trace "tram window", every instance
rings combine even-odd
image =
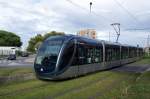
[[[95,53],[95,48],[91,47],[93,46],[89,46],[87,47],[86,48],[87,52],[86,61],[87,59],[86,64],[89,64],[94,63]]]
[[[82,45],[78,45],[77,51],[78,49],[78,59],[79,65],[87,64],[86,63],[86,50],[84,46]]]
[[[116,60],[119,60],[120,58],[120,49],[119,45],[116,49]]]
[[[110,47],[106,47],[105,53],[106,57],[105,55],[106,59],[105,57],[106,61],[111,61],[112,53],[112,49]]]
[[[91,48],[87,48],[87,64],[91,64],[92,62],[92,49]]]
[[[122,47],[121,51],[121,55],[122,59],[127,59],[128,57],[128,48],[126,47]]]
[[[116,50],[115,48],[112,48],[111,52],[112,50],[111,54],[112,53],[111,59],[112,61],[116,60],[116,53],[117,55]]]
[[[103,48],[89,45],[79,45],[78,48],[78,59],[79,65],[88,64],[96,63],[100,63],[102,60],[102,49]]]
[[[96,63],[100,63],[102,60],[102,48],[100,47],[95,47],[95,46],[91,48],[87,48],[87,64]]]
[[[129,58],[131,58],[131,48],[129,48]]]
[[[106,56],[105,57],[106,61],[113,61],[121,59],[120,58],[120,47],[118,46],[109,46],[107,47],[106,48],[105,54]]]
[[[132,48],[129,48],[129,57],[132,58],[134,57],[134,48],[130,47]]]
[[[98,46],[95,50],[95,63],[100,63],[102,60],[102,51],[101,53],[102,49],[99,47]]]
[[[92,48],[91,51],[92,63],[94,63],[94,57],[95,59],[94,54],[94,48]]]

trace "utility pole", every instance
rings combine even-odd
[[[147,47],[150,47],[150,35],[148,35],[147,42]]]
[[[90,14],[92,10],[92,2],[90,2]]]
[[[148,35],[147,42],[147,44],[148,56],[150,56],[150,35]]]
[[[109,33],[109,43],[110,41],[110,31]]]
[[[118,42],[120,35],[120,23],[115,23],[111,24],[111,25],[114,29],[117,35],[116,43],[118,43]]]

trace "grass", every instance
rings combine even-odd
[[[91,85],[83,88],[84,89],[79,89],[81,90],[71,92],[61,97],[58,97],[58,99],[60,98],[65,99],[72,98],[70,99],[75,99],[79,98],[84,99],[91,98],[91,99],[103,96],[104,95],[106,95],[104,94],[109,92],[109,91],[118,87],[118,85],[123,84],[125,82],[124,80],[126,80],[127,83],[128,82],[133,82],[133,79],[138,75],[131,74],[117,73],[113,72],[113,76],[109,77],[108,77],[104,80],[102,80]],[[130,74],[130,78],[129,76]],[[108,97],[107,99],[109,99]]]
[[[46,82],[39,81],[35,80],[30,80],[28,81],[27,81],[19,83],[15,83],[8,85],[4,85],[0,87],[1,89],[0,91],[0,95],[3,95],[8,94],[13,92],[22,91],[20,90],[25,90],[39,86],[46,84]]]
[[[5,76],[13,76],[22,74],[33,73],[33,69],[31,68],[0,68],[0,77]]]
[[[35,79],[34,72],[33,68],[28,67],[24,68],[26,67],[22,68],[0,68],[0,86],[9,85],[10,84],[17,83],[28,80],[33,79]],[[31,77],[26,77],[29,76]]]
[[[96,76],[94,78],[93,75],[85,76],[86,77],[81,77],[76,79],[64,81],[58,82],[48,82],[49,84],[43,87],[32,89],[30,91],[26,92],[19,93],[18,95],[11,95],[11,98],[25,98],[23,99],[29,98],[27,99],[38,98],[36,99],[42,98],[46,96],[49,97],[53,97],[60,93],[61,92],[63,92],[75,89],[78,87],[79,89],[82,86],[88,84],[86,83],[91,83],[91,81],[93,82],[106,77],[109,75],[113,75],[112,74],[111,72],[104,72],[100,73],[94,75]],[[7,98],[10,98],[8,95]],[[0,90],[2,90],[1,88]],[[100,74],[102,75],[99,75]]]
[[[142,92],[143,91],[149,93],[149,87],[147,90],[147,85],[145,84],[149,84],[149,75],[150,73],[139,74],[127,73],[121,73],[117,72],[105,71],[106,72],[102,72],[75,79],[65,81],[53,82],[52,81],[48,82],[37,80],[32,80],[25,82],[20,83],[18,84],[14,84],[7,86],[1,86],[0,89],[0,98],[7,99],[35,99],[33,98],[40,99],[46,98],[67,99],[78,99],[76,98],[82,99],[93,98],[104,99],[108,99],[115,98],[120,99],[127,98],[132,99],[130,94],[131,92],[137,95],[140,95],[135,88],[137,89],[143,87],[141,88],[146,88],[140,91]],[[146,83],[142,82],[143,86],[137,84],[141,81],[144,81],[140,79],[147,79]],[[148,96],[150,95],[148,94],[147,94]],[[142,98],[145,99],[145,98],[146,97]]]
[[[150,95],[150,72],[146,72],[141,74],[139,73],[130,73],[110,71],[104,71],[100,72],[84,76],[69,80],[61,81],[43,81],[36,79],[32,79],[30,80],[13,83],[10,84],[0,85],[0,99],[41,99],[45,98],[68,99],[88,99],[86,98],[94,99],[92,98],[99,99],[145,99],[149,99]],[[20,74],[29,73],[33,73],[33,70],[30,68],[23,68],[9,69],[2,68],[4,69],[0,69],[0,75],[6,76]],[[135,63],[136,64],[150,64],[150,59],[146,58],[148,59],[145,59]]]
[[[127,93],[126,98],[135,99],[150,99],[150,72],[146,72],[143,74],[137,79],[135,84],[130,86],[128,90],[127,89]]]

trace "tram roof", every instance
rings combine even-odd
[[[103,42],[105,45],[111,45],[118,46],[131,47],[135,47],[137,46],[133,46],[126,44],[117,43],[103,40],[95,39],[94,39],[87,37],[79,36],[77,35],[68,34],[64,35],[56,36],[58,37],[66,39],[71,38],[75,38],[79,40],[81,40],[88,43],[94,44],[98,44]],[[47,39],[48,41],[51,37]]]

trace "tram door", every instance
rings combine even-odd
[[[85,69],[86,68],[82,65],[85,65],[86,61],[86,51],[83,43],[79,43],[77,48],[78,58],[78,73],[79,75],[85,72],[86,72]]]
[[[83,46],[79,45],[78,48],[78,56],[79,62],[78,60],[78,65],[83,65],[85,62],[85,55],[83,54],[85,54]]]

